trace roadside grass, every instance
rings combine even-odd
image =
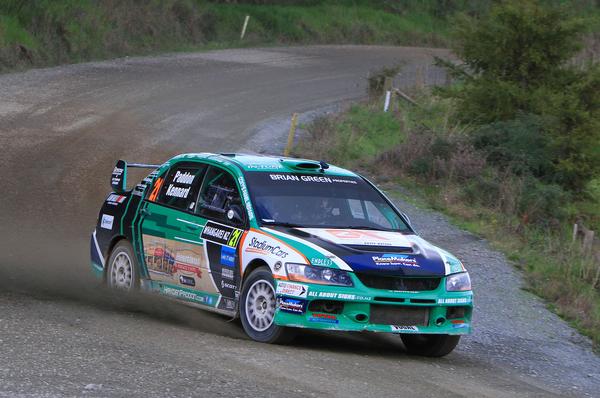
[[[312,6],[284,5],[255,5],[241,4],[234,7],[228,4],[207,4],[207,9],[214,13],[219,22],[218,35],[221,39],[234,40],[238,38],[241,24],[245,15],[251,15],[248,34],[248,39],[262,42],[295,43],[339,43],[429,45],[444,45],[448,31],[446,22],[425,13],[413,12],[402,15],[390,13],[366,3],[356,5],[323,3]]]
[[[398,12],[389,12],[378,2],[356,1],[318,1],[311,5],[277,4],[227,4],[202,0],[171,0],[144,2],[134,2],[126,0],[110,0],[99,2],[91,0],[41,0],[34,2],[23,0],[3,0],[0,4],[0,71],[25,69],[34,66],[45,66],[134,55],[154,54],[167,51],[184,51],[280,44],[374,44],[444,46],[447,42],[449,23],[445,17],[438,17],[427,11],[421,11],[416,7]],[[240,41],[240,32],[246,14],[251,16],[245,39]]]
[[[353,105],[342,115],[318,118],[308,128],[312,139],[302,142],[302,152],[311,154],[316,159],[342,159],[346,162],[357,163],[361,165],[368,165],[377,154],[381,147],[391,147],[397,145],[403,141],[404,137],[399,133],[401,122],[390,113],[376,112],[373,105]]]
[[[597,278],[600,268],[589,259],[583,256],[579,245],[571,243],[571,221],[575,214],[586,214],[591,225],[597,228],[600,218],[600,193],[598,179],[591,184],[588,198],[566,204],[565,218],[544,223],[529,223],[516,213],[516,204],[523,198],[525,186],[518,186],[519,180],[501,180],[500,195],[486,202],[476,198],[486,195],[482,190],[471,192],[474,180],[491,171],[479,167],[476,153],[461,149],[454,144],[447,148],[435,142],[461,142],[461,137],[469,133],[469,127],[450,123],[454,109],[452,103],[426,93],[413,93],[421,107],[400,103],[393,112],[383,113],[381,102],[356,104],[341,114],[321,118],[306,127],[306,133],[293,150],[294,155],[325,160],[348,168],[357,169],[377,181],[393,196],[398,196],[447,214],[455,225],[487,239],[493,247],[505,254],[515,267],[522,270],[527,282],[527,289],[546,300],[549,307],[583,333],[591,338],[596,349],[600,348],[600,285]],[[420,165],[418,157],[423,157],[429,166]],[[455,157],[450,153],[459,150],[459,155]],[[429,146],[428,152],[422,150],[422,146]],[[471,167],[474,173],[462,170]]]

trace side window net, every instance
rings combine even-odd
[[[217,185],[213,185],[208,187],[206,194],[205,201],[200,204],[201,208],[225,214],[226,210],[226,206],[233,198],[233,194],[235,191],[235,189]]]
[[[210,167],[206,174],[198,199],[197,211],[200,216],[214,219],[227,224],[241,225],[245,216],[245,211],[242,205],[241,198],[233,177],[227,172],[216,167]],[[232,218],[232,213],[237,216]]]

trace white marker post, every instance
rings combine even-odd
[[[241,32],[240,39],[241,41],[244,37],[246,32],[247,26],[248,25],[250,16],[248,15],[246,15],[242,30]]]
[[[384,105],[384,112],[388,112],[390,104],[391,95],[391,91],[387,90],[386,93]]]

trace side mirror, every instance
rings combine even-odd
[[[119,193],[124,193],[126,190],[127,163],[123,160],[119,160],[116,164],[113,170],[111,177],[111,186],[114,192]]]

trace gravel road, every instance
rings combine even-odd
[[[87,270],[88,235],[108,186],[108,177],[116,158],[155,163],[182,151],[232,151],[242,149],[279,153],[289,113],[328,108],[362,96],[368,70],[402,61],[412,66],[429,64],[432,54],[443,55],[443,50],[384,47],[331,46],[218,51],[120,60],[61,67],[0,76],[0,165],[4,171],[0,227],[0,396],[52,397],[57,396],[225,396],[229,397],[272,396],[390,396],[507,397],[600,396],[600,359],[592,353],[590,343],[546,309],[541,301],[521,289],[522,279],[501,254],[490,249],[487,243],[449,224],[442,215],[398,201],[423,236],[457,254],[471,271],[476,295],[475,329],[450,356],[440,359],[407,357],[396,335],[306,333],[292,346],[267,346],[247,340],[236,321],[144,295],[131,298],[110,297],[104,289],[93,285]]]

